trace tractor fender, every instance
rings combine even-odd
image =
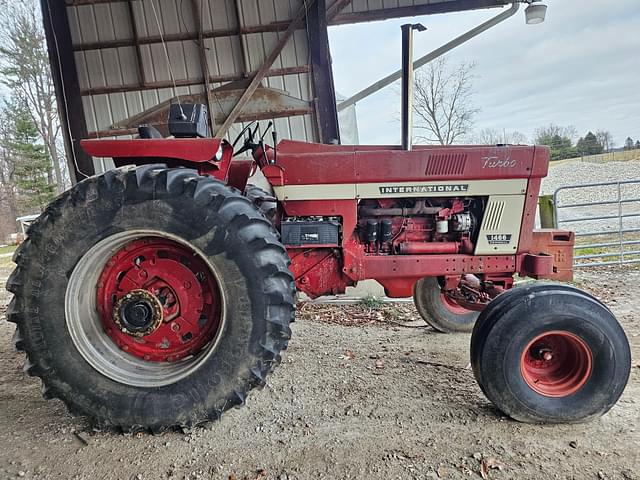
[[[224,139],[214,138],[162,138],[160,139],[90,139],[81,141],[81,147],[89,155],[100,158],[112,158],[116,167],[120,167],[133,164],[138,165],[153,164],[161,161],[172,168],[181,167],[195,169],[202,175],[210,175],[222,181],[228,181],[230,174],[229,170],[234,170],[234,182],[239,185],[231,185],[243,190],[246,179],[239,178],[249,174],[250,166],[237,164],[232,168],[233,147]]]

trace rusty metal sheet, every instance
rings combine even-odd
[[[312,103],[292,96],[281,90],[267,87],[259,87],[240,116],[239,121],[244,122],[254,120],[262,120],[309,114],[313,111]],[[161,126],[166,125],[170,106],[176,99],[170,99],[159,104],[138,114],[112,124],[110,129],[115,131],[119,129],[128,130],[143,124]],[[245,90],[244,85],[247,81],[240,81],[227,84],[212,91],[215,122],[222,123]],[[184,103],[206,103],[206,94],[202,92],[180,97],[180,101]]]

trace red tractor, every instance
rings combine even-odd
[[[6,286],[14,295],[7,318],[17,324],[15,345],[27,353],[26,372],[42,378],[45,397],[61,398],[73,413],[90,417],[96,425],[157,431],[176,426],[187,427],[218,418],[228,408],[243,403],[250,390],[263,384],[289,341],[297,290],[313,298],[341,293],[365,278],[380,281],[390,298],[413,296],[419,313],[439,331],[472,331],[471,358],[474,374],[486,396],[507,415],[524,422],[577,422],[597,416],[609,410],[623,392],[630,370],[630,350],[625,334],[609,309],[592,296],[568,285],[535,282],[514,289],[514,276],[571,281],[573,234],[567,231],[533,229],[540,183],[547,172],[549,153],[546,147],[510,146],[419,146],[410,151],[395,147],[365,146],[333,146],[287,141],[268,147],[249,126],[242,151],[251,151],[252,159],[234,158],[234,147],[224,140],[204,138],[157,138],[152,128],[140,127],[141,140],[88,140],[82,146],[92,156],[113,158],[117,169],[84,180],[51,203],[31,228],[15,256],[17,266]],[[170,126],[176,137],[198,137],[203,106],[176,106]],[[246,183],[258,167],[272,188],[270,193]]]

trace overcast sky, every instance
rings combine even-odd
[[[536,128],[550,123],[575,126],[581,136],[589,130],[605,129],[612,132],[616,146],[622,145],[627,136],[640,139],[640,0],[547,0],[547,20],[541,25],[525,25],[524,7],[516,15],[449,53],[449,62],[454,65],[462,61],[473,61],[477,63],[474,102],[481,110],[476,119],[476,130],[487,128],[517,130],[531,138]],[[340,95],[347,97],[399,68],[401,51],[400,26],[406,19],[330,28],[330,35],[336,88]],[[399,143],[399,83],[375,94],[357,105],[360,142],[364,144]],[[412,18],[411,23],[422,22],[429,30],[415,35],[415,59],[498,13],[499,9],[482,10]]]

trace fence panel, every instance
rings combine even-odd
[[[557,189],[553,196],[553,201],[557,228],[565,228],[576,232],[576,245],[574,253],[574,267],[633,264],[640,263],[640,180],[627,180],[616,182],[607,182],[565,186]]]

